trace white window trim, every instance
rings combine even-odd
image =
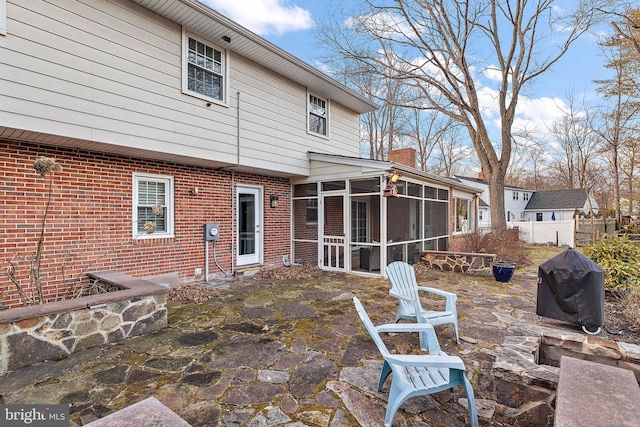
[[[317,197],[307,198],[305,214],[306,218],[306,224],[309,225],[318,225],[318,221],[319,209],[318,203],[319,201]],[[308,204],[309,200],[315,200],[316,202],[315,210],[316,212],[316,221],[308,221],[308,215],[309,209],[311,209]]]
[[[6,25],[7,25],[6,4],[6,0],[0,0],[0,35],[4,35],[3,36],[7,34],[7,29]]]
[[[307,90],[306,99],[306,132],[311,135],[322,138],[326,139],[330,139],[330,100],[313,92]],[[314,96],[321,100],[325,101],[326,107],[326,135],[314,132],[310,130],[310,122],[309,118],[310,114],[310,110],[309,106],[310,102],[310,96]]]
[[[174,180],[173,176],[165,175],[142,173],[133,173],[132,185],[133,189],[132,208],[132,234],[134,239],[174,238],[174,220],[175,216],[174,201]],[[153,234],[141,233],[138,230],[137,211],[138,189],[137,181],[149,181],[164,182],[167,184],[166,189],[166,210],[169,217],[166,219],[167,227],[167,232],[154,232]]]
[[[465,234],[471,232],[470,228],[472,228],[474,223],[472,215],[476,215],[473,211],[473,200],[468,198],[460,197],[454,197],[453,200],[454,220],[453,225],[453,234],[456,235]],[[461,230],[456,230],[458,227],[457,200],[465,201],[467,205],[467,218],[466,220],[467,224],[466,231],[461,223]]]
[[[229,106],[229,55],[228,50],[221,47],[205,39],[201,38],[189,33],[182,27],[182,56],[181,60],[182,74],[182,93],[205,101],[227,107]],[[206,96],[198,92],[195,92],[188,89],[188,52],[189,46],[188,41],[189,37],[196,40],[221,52],[223,57],[223,82],[222,86],[223,94],[222,100]]]

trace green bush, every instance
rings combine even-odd
[[[613,235],[597,241],[583,248],[583,253],[601,267],[605,273],[605,289],[621,295],[626,295],[632,290],[640,287],[640,246],[629,239],[627,235]]]

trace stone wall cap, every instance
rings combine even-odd
[[[0,311],[0,324],[9,323],[29,318],[44,316],[86,308],[91,308],[95,306],[138,297],[151,296],[169,292],[168,288],[153,283],[145,280],[134,278],[134,277],[111,271],[89,273],[89,277],[100,280],[108,284],[122,288],[119,291],[109,292],[76,298],[29,306],[13,308],[8,310]]]

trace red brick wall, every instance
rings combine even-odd
[[[204,279],[204,253],[203,224],[213,222],[220,223],[220,239],[216,246],[216,261],[228,273],[236,262],[231,252],[232,236],[232,205],[231,172],[118,156],[11,141],[0,141],[0,260],[3,273],[8,266],[7,261],[15,254],[26,256],[35,253],[43,211],[48,194],[48,179],[43,179],[33,168],[34,159],[40,156],[54,157],[63,169],[53,177],[53,196],[47,221],[41,274],[45,299],[49,301],[64,295],[70,282],[85,276],[88,270],[114,270],[137,277],[162,274],[177,271],[182,283]],[[174,176],[175,237],[168,239],[145,239],[132,242],[132,175],[135,171]],[[290,253],[290,185],[288,179],[236,173],[235,184],[264,185],[264,263],[281,264],[283,255]],[[0,274],[0,300],[7,308],[21,305],[15,287],[5,274]],[[36,292],[29,286],[28,263],[22,262],[17,267],[17,277],[30,295]],[[210,245],[210,275],[216,277],[223,276],[213,262],[213,252]],[[279,195],[278,208],[270,208],[270,194]],[[189,193],[195,185],[199,190],[197,196]],[[202,268],[203,275],[195,276],[195,268]]]

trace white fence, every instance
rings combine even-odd
[[[542,244],[551,243],[558,246],[565,246],[575,247],[575,220],[546,221],[533,221],[511,222],[507,223],[509,228],[519,228],[520,239],[529,243],[537,243]]]

